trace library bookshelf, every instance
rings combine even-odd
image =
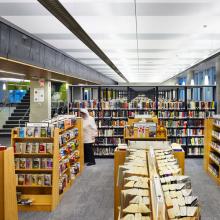
[[[0,219],[3,220],[18,220],[18,212],[16,196],[16,190],[15,185],[16,179],[15,181],[14,160],[13,149],[14,148],[10,147],[2,151],[0,151],[0,177],[1,175],[0,184]]]
[[[16,166],[15,172],[17,179],[16,183],[17,193],[19,192],[21,200],[29,199],[33,202],[29,205],[18,204],[18,210],[23,211],[52,211],[56,208],[63,196],[73,184],[76,177],[78,177],[84,168],[84,153],[82,136],[83,138],[82,119],[78,117],[74,123],[61,129],[62,128],[55,127],[53,131],[53,136],[49,137],[29,137],[19,138],[19,128],[12,129],[11,142],[12,146],[14,146],[15,168]],[[43,145],[47,146],[52,144],[52,151],[48,152],[46,149],[44,152],[27,152],[24,150],[18,153],[16,147],[19,143],[26,147],[28,143],[33,146],[34,143],[39,143],[39,146]],[[32,160],[32,167],[22,167],[18,166],[16,161],[21,161],[21,160],[27,161]],[[77,135],[70,137],[65,135],[73,130],[73,129],[77,129]],[[75,163],[78,163],[78,168],[74,175],[72,172],[73,164],[73,158]],[[49,167],[41,167],[43,163],[43,159],[50,163]],[[33,167],[36,160],[41,164],[39,168]],[[64,185],[61,184],[64,173],[66,176],[66,181]],[[65,159],[66,166],[64,170],[61,170],[62,163]],[[30,174],[32,180],[26,184],[26,180]],[[59,142],[64,135],[65,137],[65,144]],[[70,144],[74,141],[78,144],[70,151],[74,147]],[[24,181],[19,181],[19,177],[23,175]],[[45,178],[46,178],[51,180],[46,185]],[[60,152],[69,152],[64,156]],[[44,183],[39,179],[43,177],[44,179]],[[37,179],[33,185],[33,178]],[[77,150],[77,159],[74,154]],[[67,146],[69,151],[67,151]]]
[[[213,115],[213,119],[206,119],[205,122],[205,149],[204,154],[205,152],[204,163],[204,168],[209,175],[219,184],[220,184],[220,117],[219,115],[215,115],[214,117]]]

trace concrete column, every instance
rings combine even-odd
[[[44,86],[40,85],[39,81],[31,81],[30,84],[30,122],[40,122],[43,120],[47,119],[51,119],[51,81],[45,81]],[[42,89],[44,93],[44,99],[43,101],[39,101],[35,100],[35,97],[37,96],[34,95],[35,89]]]
[[[220,114],[220,58],[219,56],[216,60],[216,93],[217,109],[217,113]]]

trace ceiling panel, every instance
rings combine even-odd
[[[89,35],[125,76],[131,82],[161,82],[169,78],[219,50],[220,46],[220,0],[136,0],[137,4],[137,35],[136,32],[135,9],[134,0],[59,0],[63,5]],[[102,73],[107,75],[119,81],[122,81],[120,77],[92,52],[55,18],[35,0],[0,0],[0,15],[13,23],[30,32],[73,57]]]

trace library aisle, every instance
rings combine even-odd
[[[73,187],[65,194],[63,199],[56,210],[52,213],[42,212],[37,212],[33,214],[33,212],[20,213],[19,218],[21,220],[72,220],[112,220],[113,218],[113,159],[97,159],[97,166],[86,167],[81,177],[77,179]],[[194,193],[198,195],[202,210],[202,220],[220,220],[220,211],[219,213],[220,202],[218,198],[220,197],[220,190],[216,183],[204,172],[202,161],[201,159],[186,159],[186,175],[190,176],[192,181]]]
[[[186,175],[189,175],[192,181],[192,187],[195,194],[198,195],[198,199],[201,206],[201,212],[202,220],[219,220],[220,218],[220,213],[219,209],[220,205],[220,189],[219,187],[207,173],[206,174],[203,168],[203,160],[201,159],[186,159],[185,162],[185,169]]]
[[[76,181],[69,191],[64,196],[62,200],[59,205],[55,211],[50,213],[46,212],[23,212],[19,214],[19,220],[89,220],[113,220],[114,211],[113,208],[114,204],[113,191],[114,191],[113,184],[113,178],[114,161],[111,159],[96,159],[96,166],[86,167],[84,171],[80,177]]]

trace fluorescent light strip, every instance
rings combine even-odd
[[[9,74],[14,75],[21,76],[25,76],[25,74],[17,73],[3,70],[0,69],[0,72]]]
[[[67,83],[67,81],[55,79],[49,79],[52,81],[64,83]]]

